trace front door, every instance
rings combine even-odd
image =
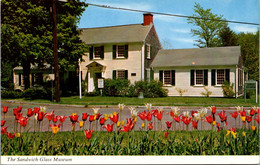
[[[96,89],[94,88],[97,87],[98,78],[102,78],[102,73],[100,72],[93,71],[89,73],[88,86],[88,92],[92,92]]]

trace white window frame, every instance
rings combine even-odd
[[[100,48],[100,50],[102,46],[95,46],[93,49],[93,59],[101,59],[101,50],[100,53],[100,57],[96,57],[96,50],[95,52],[96,48]]]
[[[150,44],[146,44],[146,51],[145,49],[146,53],[147,57],[146,56],[147,59],[151,59],[151,45]],[[147,49],[149,46],[149,52],[148,54]]]
[[[226,77],[225,73],[225,69],[216,69],[215,75],[216,79],[215,77],[215,82],[216,86],[222,86],[225,81],[225,75]],[[224,79],[223,83],[219,84],[218,81],[218,72],[219,70],[223,70],[224,74],[223,75]]]
[[[118,72],[123,72],[124,73],[124,77],[119,79],[125,79],[125,70],[116,70],[116,78],[118,79],[119,78],[118,74],[120,73]]]
[[[163,85],[166,86],[172,86],[171,83],[172,75],[171,74],[171,70],[163,70]],[[168,71],[170,72],[170,77],[169,75],[170,79],[170,83],[168,84],[165,83],[165,72]]]
[[[196,71],[195,69],[195,74],[194,75],[195,79],[193,80],[195,80],[194,85],[197,86],[204,86],[204,70],[202,69],[197,69]],[[197,84],[197,71],[202,71],[202,84]]]
[[[119,51],[118,47],[121,46],[123,46],[124,47],[124,51],[125,51],[125,45],[116,45],[116,58],[125,58],[124,53],[123,56],[117,56],[119,55],[118,51]]]

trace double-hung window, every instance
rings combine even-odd
[[[197,69],[199,70],[191,70],[190,73],[190,85],[192,86],[196,85],[194,86],[208,85],[208,71],[207,69],[203,70],[201,69]]]
[[[90,46],[89,52],[89,56],[90,60],[95,59],[104,59],[104,46],[92,46],[91,48]]]
[[[145,45],[145,50],[146,58],[149,59],[151,58],[151,46],[148,44]]]
[[[128,45],[113,45],[113,59],[120,58],[128,58]]]
[[[128,79],[128,70],[113,70],[113,79]]]
[[[203,70],[196,70],[196,79],[195,77],[196,81],[196,85],[203,85],[204,83],[204,77]]]
[[[165,85],[175,85],[175,70],[160,70],[159,73],[159,80]]]
[[[211,72],[211,85],[213,86],[217,85],[218,86],[222,85],[225,81],[230,82],[230,69],[212,69]]]
[[[217,82],[216,80],[217,84],[216,82],[217,85],[222,85],[224,83],[225,79],[225,73],[224,69],[218,69],[216,74]]]

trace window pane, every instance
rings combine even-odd
[[[164,70],[164,84],[171,84],[171,74],[170,70],[166,70],[165,72]]]
[[[124,79],[125,79],[125,71],[123,70],[119,71],[117,71],[117,78]]]
[[[125,47],[124,45],[119,45],[118,48],[118,57],[124,57]]]
[[[224,70],[225,69],[219,69],[221,70],[217,70],[217,84],[223,84],[225,79]]]
[[[203,70],[196,70],[196,84],[199,85],[203,85]]]
[[[94,58],[101,58],[101,47],[95,47]]]
[[[145,70],[148,72],[146,72],[147,74],[146,75],[148,83],[149,81],[150,83],[150,69]]]
[[[150,58],[150,46],[148,45],[146,45],[146,48],[147,58]]]

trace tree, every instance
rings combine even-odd
[[[193,18],[189,18],[187,19],[189,24],[192,24],[198,27],[197,29],[191,29],[191,34],[192,32],[193,36],[198,36],[199,38],[198,40],[194,40],[199,43],[197,44],[193,44],[201,48],[204,47],[214,47],[218,45],[219,45],[219,37],[218,39],[219,32],[221,29],[227,26],[227,23],[222,21],[215,21],[218,20],[223,19],[223,17],[222,15],[218,16],[217,14],[213,14],[211,11],[211,9],[206,9],[206,10],[201,7],[200,4],[196,3],[195,2],[194,9],[195,14],[193,14]]]
[[[220,40],[221,42],[220,46],[238,46],[238,38],[237,34],[233,31],[227,26],[225,27],[224,28],[220,30],[219,35]]]
[[[238,42],[241,47],[241,54],[243,59],[244,65],[248,70],[249,76],[248,78],[250,79],[259,80],[259,29],[256,34],[252,33],[242,33],[238,34]]]
[[[52,16],[50,9],[51,5],[51,1],[47,0],[2,0],[1,27],[3,30],[1,34],[2,42],[2,65],[11,61],[12,61],[12,67],[20,65],[23,67],[23,73],[24,77],[25,89],[30,88],[30,81],[29,77],[31,64],[41,67],[46,63],[53,65],[52,36],[52,29],[53,25]],[[78,22],[81,15],[85,9],[86,5],[85,3],[78,0],[71,0],[66,3],[57,3],[57,12],[58,10],[57,19],[58,25],[57,29],[58,33],[59,61],[60,68],[66,68],[76,64],[78,60],[84,52],[86,47],[84,43],[79,38],[79,32],[76,25]]]

